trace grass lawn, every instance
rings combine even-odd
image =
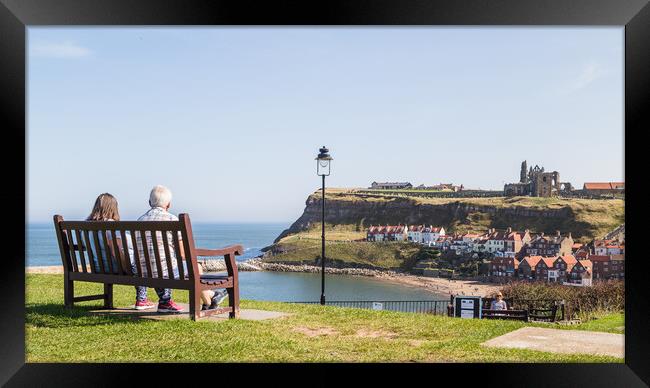
[[[254,301],[242,301],[242,309],[250,308],[290,312],[292,316],[264,321],[231,320],[216,322],[175,319],[158,321],[120,317],[94,316],[87,310],[101,306],[100,301],[81,302],[73,309],[63,309],[63,275],[28,274],[27,278],[26,323],[26,358],[27,362],[243,362],[482,362],[623,362],[622,359],[590,355],[562,355],[537,351],[485,348],[479,343],[527,325],[525,323],[493,320],[469,320],[416,314]],[[129,286],[114,286],[115,306],[133,305],[134,289]],[[76,283],[77,295],[101,293],[101,284]],[[174,291],[174,300],[187,303],[187,292]],[[603,318],[604,325],[593,324],[590,329],[609,329],[612,323]],[[616,326],[623,321],[613,317]]]

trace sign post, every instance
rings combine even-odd
[[[482,310],[482,298],[479,296],[454,296],[454,316],[457,317],[469,319],[476,318],[480,319],[482,316],[481,312]]]

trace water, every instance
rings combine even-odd
[[[317,301],[320,297],[321,275],[312,273],[254,272],[245,272],[240,272],[240,294],[243,299],[274,301]],[[202,248],[217,248],[237,243],[242,244],[245,249],[244,254],[237,257],[237,261],[246,261],[261,254],[261,249],[269,244],[289,225],[282,223],[231,224],[208,224],[194,223],[192,227],[196,245]],[[326,275],[326,300],[416,300],[445,299],[446,295],[440,296],[416,287],[403,285],[368,277],[341,275]],[[26,231],[26,266],[55,266],[62,265],[53,224],[29,224]]]

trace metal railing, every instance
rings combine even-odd
[[[441,315],[447,315],[447,306],[450,300],[446,299],[444,300],[430,300],[408,301],[326,301],[326,306],[332,306],[352,308],[358,308],[404,312],[419,313]],[[289,302],[289,303],[312,304],[319,304],[319,302],[313,301],[309,301],[307,302]]]

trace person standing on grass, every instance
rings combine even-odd
[[[497,292],[495,300],[492,301],[490,309],[493,310],[507,310],[507,305],[505,301],[503,300],[503,296],[501,292]]]
[[[90,214],[86,219],[88,221],[119,221],[120,217],[118,207],[118,203],[115,197],[108,193],[103,193],[98,196]],[[134,308],[138,310],[153,309],[156,305],[147,299],[147,291],[146,287],[140,286],[136,286],[136,302]],[[112,263],[113,272],[117,273],[119,268],[115,256],[105,247],[102,239],[98,239],[99,245],[96,249],[101,252],[103,268],[108,271],[110,268],[108,265],[108,257],[112,258]],[[131,259],[131,269],[132,273],[136,273],[135,263],[133,260],[133,247],[129,232],[127,230],[122,237],[126,239],[128,251],[128,255]],[[101,272],[101,268],[95,256],[91,255],[93,270],[97,273]],[[111,246],[111,237],[107,236],[109,246]],[[120,241],[117,246],[122,246]],[[121,266],[125,267],[126,262]]]
[[[149,200],[150,209],[137,220],[140,221],[179,221],[178,217],[168,211],[171,206],[172,193],[169,189],[161,185],[157,185],[151,190]],[[163,277],[168,277],[178,278],[179,276],[173,243],[173,237],[172,232],[168,231],[164,240],[161,232],[156,232],[156,238],[161,259],[165,259],[165,250],[163,244],[163,240],[168,242],[172,265],[173,274],[169,274],[165,265],[162,269]],[[178,306],[172,299],[172,291],[168,288],[156,288],[155,290],[159,297],[158,312],[165,312],[178,313],[183,312],[182,307]],[[227,295],[225,291],[204,290],[201,296],[203,310],[215,308],[224,300]],[[150,259],[155,257],[153,242],[149,232],[145,232],[147,237],[147,247]],[[143,248],[141,235],[138,233],[136,237],[138,248]],[[157,269],[155,265],[151,265],[153,274],[149,276],[157,277]],[[187,274],[187,263],[183,259],[184,273]],[[179,244],[182,244],[182,238],[179,231],[178,236]],[[144,258],[144,253],[139,257]],[[199,274],[202,272],[199,266]],[[179,252],[182,252],[179,246]]]

